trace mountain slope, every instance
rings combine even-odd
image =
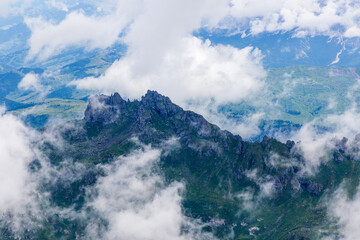
[[[100,166],[120,161],[118,156],[131,156],[131,153],[145,145],[161,150],[160,161],[150,170],[163,178],[166,186],[179,182],[185,186],[182,201],[182,212],[188,217],[199,220],[203,223],[201,231],[211,233],[221,239],[315,239],[336,234],[338,226],[327,216],[327,206],[325,200],[347,179],[347,190],[350,195],[354,194],[359,181],[358,173],[360,169],[359,162],[350,159],[339,142],[339,150],[334,153],[334,158],[321,164],[316,175],[305,174],[304,167],[305,161],[293,142],[289,141],[285,144],[266,137],[260,142],[245,142],[241,137],[222,130],[205,120],[202,116],[190,111],[185,111],[167,98],[153,91],[149,91],[140,101],[126,101],[117,94],[110,96],[101,95],[90,99],[84,118],[59,128],[65,143],[61,148],[49,142],[42,149],[54,167],[64,165],[67,159],[73,159],[74,164],[66,167],[69,171],[79,164],[84,167],[81,175],[74,179],[60,178],[41,185],[42,191],[49,193],[49,198],[52,208],[56,208],[80,211],[89,211],[89,192],[106,174]],[[72,239],[76,236],[86,236],[87,221],[64,217],[60,215],[48,217],[37,231],[29,233],[30,238],[59,239]]]

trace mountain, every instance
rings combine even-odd
[[[51,181],[40,184],[40,190],[49,194],[49,202],[52,209],[63,209],[63,211],[89,212],[89,192],[107,174],[101,166],[119,162],[119,156],[129,156],[144,145],[157,149],[161,149],[160,160],[150,171],[164,179],[164,186],[171,186],[175,181],[184,184],[185,188],[182,194],[181,208],[185,216],[202,222],[201,232],[210,233],[221,239],[316,239],[337,234],[338,225],[327,215],[327,205],[323,202],[340,187],[346,179],[348,193],[353,195],[359,183],[358,173],[360,169],[359,162],[347,153],[345,145],[347,140],[335,140],[337,148],[333,152],[331,159],[322,163],[314,176],[304,171],[305,161],[294,142],[289,141],[285,144],[265,136],[262,141],[246,142],[239,136],[223,130],[207,121],[202,116],[173,104],[170,99],[154,91],[149,91],[139,100],[131,101],[125,100],[117,93],[110,96],[102,95],[90,98],[83,119],[71,122],[58,128],[64,142],[61,147],[50,141],[43,146],[42,151],[47,157],[54,168],[63,166],[68,173],[62,178],[52,178]],[[86,236],[88,220],[65,217],[64,213],[48,216],[39,224],[40,228],[26,233],[26,239],[72,239]],[[8,226],[0,233],[3,239],[12,239],[16,235],[10,235]],[[31,169],[36,172],[41,170],[39,161],[33,161]],[[69,178],[70,172],[78,172],[78,165],[84,166],[76,178]],[[67,159],[72,159],[73,163],[66,166]],[[105,228],[109,224],[104,220]]]

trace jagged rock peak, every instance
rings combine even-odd
[[[118,105],[123,103],[126,102],[120,95],[119,93],[115,92],[115,93],[109,96],[105,95],[98,95],[91,98],[90,97],[89,104],[89,105],[94,104],[95,104],[98,102],[99,102],[106,105]]]
[[[151,136],[156,129],[157,134],[165,134],[167,136],[173,135],[185,138],[194,134],[207,138],[212,137],[220,138],[235,137],[241,146],[242,140],[240,136],[233,136],[230,132],[221,130],[219,127],[208,122],[203,116],[191,111],[186,111],[177,105],[171,102],[170,98],[162,95],[155,91],[148,91],[140,100],[128,101],[123,100],[118,93],[109,96],[101,95],[92,97],[85,112],[84,120],[87,122],[98,123],[105,125],[114,123],[127,129],[134,134],[138,134],[146,136]]]
[[[102,95],[98,95],[94,96],[89,99],[89,103],[86,110],[84,120],[92,122],[96,121],[106,123],[111,122],[115,119],[113,118],[128,112],[126,107],[135,103],[141,112],[141,109],[146,109],[151,111],[155,111],[162,116],[165,117],[173,115],[183,110],[182,108],[178,106],[171,102],[170,98],[162,95],[155,91],[148,90],[146,94],[142,97],[140,102],[136,100],[134,101],[126,101],[121,97],[119,93],[115,93],[110,96]]]
[[[127,102],[123,99],[121,97],[117,92],[109,96],[105,95],[100,95],[92,96],[89,100],[88,106],[87,107],[85,111],[85,114],[84,119],[89,122],[96,122],[94,121],[102,122],[106,122],[110,121],[107,119],[113,119],[113,116],[117,115],[119,113],[120,109],[125,107]]]
[[[160,115],[165,116],[173,115],[183,110],[182,108],[173,103],[172,102],[169,97],[164,96],[155,91],[148,90],[146,94],[142,97],[141,101],[141,105],[146,108],[156,110]]]
[[[165,96],[164,96],[160,94],[156,91],[150,90],[148,90],[146,94],[143,96],[142,96],[141,100],[142,102],[157,101],[172,103],[169,97]]]

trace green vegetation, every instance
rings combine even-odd
[[[272,121],[276,120],[287,121],[294,124],[303,124],[312,120],[316,117],[334,113],[341,113],[348,108],[352,100],[357,101],[356,95],[360,92],[357,88],[358,68],[332,67],[317,67],[296,66],[292,67],[267,69],[268,73],[266,80],[267,92],[262,99],[245,101],[240,104],[230,104],[224,107],[224,111],[229,113],[231,116],[240,118],[244,115],[259,111],[265,112],[265,120]]]
[[[74,181],[57,182],[43,188],[51,193],[51,203],[56,207],[80,209],[84,208],[85,189],[95,183],[98,177],[104,174],[96,167],[100,164],[113,162],[118,155],[126,155],[140,146],[131,140],[135,135],[141,142],[161,149],[163,143],[173,137],[177,139],[178,145],[163,152],[158,166],[154,171],[163,176],[168,184],[177,181],[183,182],[186,187],[182,204],[184,212],[187,216],[200,219],[209,225],[204,226],[203,231],[211,232],[221,239],[225,239],[231,235],[236,239],[271,239],[287,240],[292,239],[317,239],[337,233],[337,226],[328,218],[325,200],[345,182],[349,196],[354,194],[359,182],[360,163],[351,159],[341,150],[334,152],[337,157],[321,164],[316,175],[306,175],[300,169],[304,163],[301,155],[291,150],[295,143],[291,142],[284,144],[266,136],[261,142],[248,142],[207,122],[202,116],[186,111],[171,103],[169,99],[153,92],[149,92],[141,101],[128,102],[121,99],[119,95],[99,98],[108,106],[97,112],[90,104],[85,113],[85,119],[73,122],[73,128],[63,130],[63,137],[68,144],[66,148],[59,149],[49,143],[43,151],[56,166],[66,159],[71,158],[86,165],[86,172],[81,179]],[[35,233],[45,239],[71,239],[75,235],[81,236],[85,231],[83,222],[56,217],[50,220]],[[266,183],[271,185],[271,189],[263,190]]]

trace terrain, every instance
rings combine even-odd
[[[180,240],[257,239],[304,240],[359,240],[360,192],[360,90],[360,20],[360,2],[341,0],[274,1],[248,0],[165,1],[153,0],[128,1],[116,0],[1,0],[0,5],[0,239]]]
[[[79,213],[92,211],[88,204],[90,191],[108,173],[98,166],[116,163],[147,146],[161,151],[158,162],[151,166],[151,173],[161,177],[164,181],[161,188],[165,188],[177,183],[183,183],[181,210],[185,216],[202,222],[200,233],[210,233],[214,238],[227,239],[319,239],[329,236],[336,237],[338,233],[336,221],[329,217],[325,200],[346,182],[346,193],[353,197],[359,184],[360,164],[353,151],[347,148],[347,139],[334,139],[336,149],[332,149],[329,159],[323,161],[314,175],[306,170],[306,161],[294,142],[289,141],[285,144],[265,136],[262,141],[249,142],[206,121],[202,116],[190,111],[185,111],[180,107],[172,103],[170,99],[154,91],[149,91],[140,100],[130,101],[122,99],[120,95],[116,93],[110,96],[101,95],[90,98],[83,120],[76,120],[64,126],[59,126],[59,132],[65,143],[60,147],[50,141],[41,148],[52,168],[67,167],[63,170],[71,177],[78,163],[85,167],[76,178],[55,178],[49,183],[43,182],[38,186],[40,191],[49,193],[48,200],[53,209],[72,210]],[[38,226],[24,235],[30,239],[70,239],[86,237],[88,229],[87,220],[59,214],[47,216],[46,213]],[[11,228],[2,218],[1,239],[10,239],[17,238],[11,232]],[[35,160],[31,165],[34,172],[41,171],[41,162]],[[109,222],[105,219],[102,223],[103,229],[107,229]],[[180,234],[186,235],[186,227],[183,227]],[[65,165],[69,158],[74,164]]]
[[[332,114],[340,114],[347,110],[352,102],[358,102],[356,96],[358,92],[357,88],[358,68],[340,67],[318,67],[294,66],[293,67],[277,68],[268,69],[267,77],[264,81],[267,87],[262,96],[256,99],[246,99],[240,102],[220,105],[218,110],[228,118],[241,123],[253,114],[262,113],[262,118],[258,124],[261,130],[261,134],[248,138],[252,140],[259,140],[265,135],[272,136],[279,131],[288,132],[299,129],[303,125],[319,117],[323,117]],[[107,67],[115,60],[117,56],[109,57],[115,53],[111,52],[62,66],[58,72],[41,77],[44,70],[40,68],[23,68],[0,75],[3,80],[0,84],[0,93],[7,110],[20,116],[30,115],[24,120],[33,127],[38,128],[44,127],[48,120],[55,118],[69,120],[81,117],[86,107],[87,97],[94,92],[84,90],[80,90],[68,85],[72,80],[89,76],[95,76],[104,72]],[[45,94],[31,90],[27,91],[18,89],[18,85],[27,73],[39,74],[43,87],[48,90]]]

